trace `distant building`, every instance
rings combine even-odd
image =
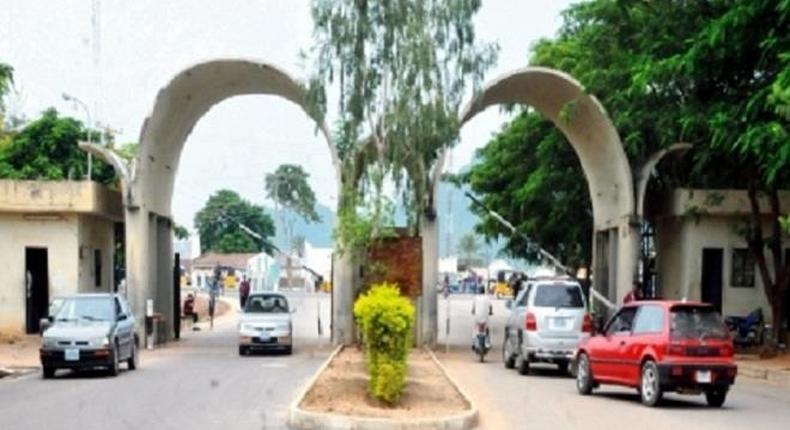
[[[745,315],[760,306],[770,320],[771,310],[763,290],[763,284],[742,232],[750,216],[750,206],[746,190],[717,190],[677,189],[663,199],[655,217],[657,295],[664,298],[698,300],[712,303],[725,315]],[[790,192],[781,191],[779,196],[782,214],[790,212]],[[784,263],[790,262],[790,238],[784,236]],[[770,233],[770,217],[763,215],[764,236]],[[770,251],[766,250],[769,272],[774,273]],[[761,205],[762,211],[767,211],[768,202],[763,199]]]
[[[191,260],[191,266],[192,286],[198,288],[205,288],[209,286],[209,282],[214,278],[216,268],[220,268],[220,273],[223,278],[233,277],[234,285],[225,285],[234,287],[247,275],[248,261],[258,254],[252,253],[233,253],[225,254],[210,252]]]
[[[34,333],[38,331],[40,319],[49,315],[49,303],[54,298],[79,292],[110,292],[117,286],[114,270],[115,230],[122,227],[123,217],[121,194],[94,182],[82,181],[22,181],[0,180],[0,271],[4,279],[0,286],[0,332],[21,333]]]

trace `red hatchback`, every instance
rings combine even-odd
[[[611,319],[601,333],[581,342],[576,357],[577,390],[585,396],[601,384],[616,384],[635,388],[639,391],[643,404],[653,407],[660,401],[664,392],[676,392],[686,394],[705,394],[709,406],[719,407],[724,403],[729,388],[734,382],[737,370],[733,357],[733,344],[718,312],[709,304],[673,301],[641,301],[631,303],[621,308]]]

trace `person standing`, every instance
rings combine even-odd
[[[250,293],[250,284],[249,280],[245,276],[242,281],[239,288],[239,293],[240,305],[242,310],[244,309],[248,298]]]

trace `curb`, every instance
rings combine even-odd
[[[330,363],[343,348],[341,344],[331,355],[305,386],[289,408],[288,426],[293,429],[310,430],[470,430],[476,427],[478,419],[478,410],[469,397],[458,386],[435,356],[432,351],[428,350],[432,360],[451,384],[462,396],[470,409],[459,414],[440,418],[421,419],[409,421],[399,421],[383,418],[358,417],[321,412],[305,411],[299,407],[307,393]]]
[[[757,367],[745,366],[741,364],[738,367],[738,375],[743,377],[767,382],[767,383],[779,386],[786,389],[790,389],[790,371],[784,370],[776,370]]]

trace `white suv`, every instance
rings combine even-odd
[[[557,364],[561,372],[566,373],[578,345],[582,339],[589,336],[592,330],[592,320],[588,313],[585,299],[581,286],[575,281],[568,278],[548,278],[530,280],[514,301],[508,301],[507,306],[512,310],[505,331],[505,340],[503,346],[503,361],[507,368],[517,367],[520,374],[528,374],[531,362],[545,362]]]

